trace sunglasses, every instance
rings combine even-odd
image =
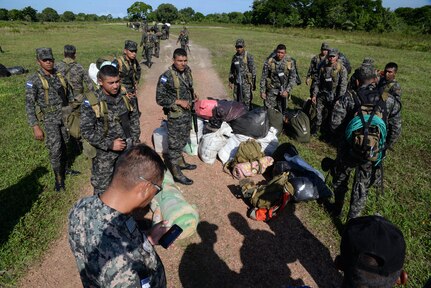
[[[54,62],[54,59],[43,59],[40,61],[45,62],[49,62],[47,61],[51,62]]]
[[[243,48],[243,46],[234,46],[237,48]]]
[[[162,187],[161,187],[158,185],[148,180],[141,176],[139,176],[139,180],[140,179],[144,181],[148,182],[153,185],[156,189],[157,190],[156,195],[160,192],[162,191]]]

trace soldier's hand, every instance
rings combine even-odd
[[[147,235],[148,240],[149,240],[152,245],[157,245],[159,241],[160,238],[168,231],[170,227],[169,222],[165,220],[166,221],[162,221],[153,226]]]
[[[184,109],[190,109],[190,104],[188,100],[181,99],[177,99],[179,100],[176,100],[175,104],[176,104]]]
[[[43,141],[44,137],[44,133],[42,129],[41,129],[39,125],[35,125],[34,127],[33,125],[33,131],[35,140],[42,141]]]
[[[229,81],[228,87],[231,89],[233,89],[233,83],[230,83]]]
[[[262,99],[266,100],[267,96],[266,93],[262,92],[261,95],[260,95]]]
[[[311,99],[312,103],[315,104],[317,103],[317,97],[316,96],[312,96]]]
[[[127,145],[125,141],[121,138],[116,138],[118,139],[115,139],[112,145],[112,150],[115,151],[123,151],[126,147]]]
[[[306,85],[309,86],[311,82],[311,78],[309,77],[307,77],[306,80]]]
[[[285,90],[285,92],[284,90],[281,94],[282,97],[287,98],[288,98],[289,94],[289,92]]]

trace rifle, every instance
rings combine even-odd
[[[243,102],[243,89],[242,84],[243,86],[241,71],[241,60],[237,60],[239,61],[235,61],[234,64],[236,68],[237,72],[237,89],[238,89],[236,94],[237,98],[236,100],[241,103]]]
[[[193,126],[196,136],[197,144],[199,144],[198,133],[198,129],[197,114],[195,108],[195,103],[194,98],[191,103],[191,114],[192,116]],[[189,88],[191,93],[192,93],[192,97],[194,97],[194,90],[193,88]]]

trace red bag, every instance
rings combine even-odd
[[[203,100],[197,100],[195,103],[195,109],[197,116],[198,116],[204,119],[209,120],[213,115],[213,108],[216,107],[217,107],[217,100],[205,99],[201,99]]]
[[[281,200],[279,205],[272,206],[270,209],[264,208],[250,208],[248,212],[248,217],[255,220],[260,221],[264,221],[266,222],[273,218],[277,216],[277,214],[281,212],[289,201],[291,197],[290,193],[283,193],[283,196]]]

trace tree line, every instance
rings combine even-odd
[[[154,11],[151,5],[138,1],[132,4],[127,10],[127,16],[123,18],[113,18],[111,14],[99,16],[95,14],[75,13],[68,11],[60,14],[52,8],[45,8],[39,13],[33,8],[29,6],[21,10],[0,8],[0,20],[17,20],[33,22],[42,21],[46,22],[95,21],[153,21],[175,23],[186,23],[194,22],[269,25],[276,27],[326,28],[363,31],[388,32],[395,31],[431,34],[431,4],[418,8],[399,8],[393,11],[382,6],[382,0],[254,0],[250,10],[243,13],[239,12],[203,14],[189,7],[178,10],[174,5],[165,3],[161,4]]]

